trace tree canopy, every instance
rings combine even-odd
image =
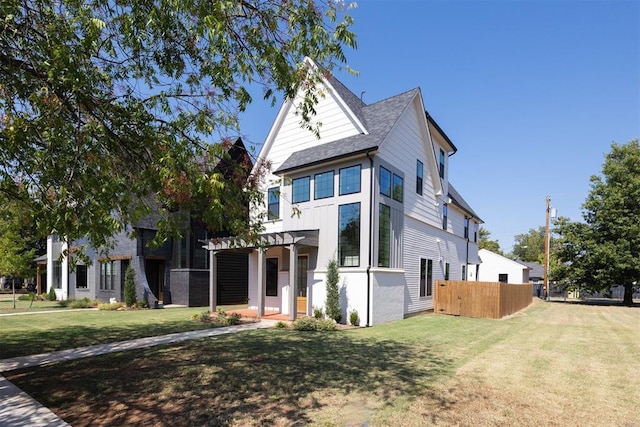
[[[29,211],[41,237],[53,232],[70,241],[86,236],[95,247],[108,246],[111,237],[124,226],[152,212],[159,216],[163,230],[171,230],[171,212],[197,202],[210,228],[221,227],[218,220],[224,212],[246,217],[246,199],[237,200],[239,193],[256,200],[259,175],[247,180],[228,180],[214,167],[225,155],[231,136],[238,135],[237,116],[252,101],[250,87],[262,86],[264,98],[275,104],[278,95],[290,100],[301,89],[305,96],[296,104],[302,125],[314,130],[312,118],[318,97],[313,82],[323,73],[347,65],[343,49],[357,45],[350,29],[352,22],[342,2],[259,0],[10,0],[0,3],[0,162],[0,191],[22,210]],[[227,231],[239,233],[244,222],[226,218]],[[319,67],[309,69],[303,58],[312,57]]]
[[[480,227],[479,232],[479,236],[478,249],[485,249],[498,254],[503,255],[503,253],[497,240],[495,241],[490,239],[491,232],[484,228],[485,227]]]
[[[512,252],[514,259],[518,259],[529,262],[535,262],[541,264],[544,262],[545,245],[545,227],[542,226],[537,229],[530,229],[528,233],[519,234],[514,237],[515,243]]]
[[[624,304],[631,305],[633,292],[638,286],[640,278],[640,146],[637,139],[623,145],[613,143],[610,151],[605,157],[601,175],[592,175],[590,191],[583,206],[583,214],[584,222],[566,222],[559,224],[556,230],[561,235],[559,259],[565,263],[567,276],[575,288],[598,292],[605,292],[615,285],[624,285]]]

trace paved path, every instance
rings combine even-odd
[[[273,327],[276,321],[263,320],[259,322],[225,327],[201,330],[151,337],[142,338],[126,341],[103,344],[34,355],[0,360],[0,374],[14,370],[34,367],[111,353],[160,345],[250,330]],[[0,375],[0,427],[51,426],[55,427],[68,425],[47,408]]]

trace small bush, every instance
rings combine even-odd
[[[141,300],[136,302],[136,307],[141,308],[145,308],[143,309],[149,308],[149,306],[148,302],[144,300]]]
[[[293,322],[293,329],[300,331],[331,331],[337,329],[335,322],[329,319],[317,319],[313,317],[303,317]]]
[[[359,326],[360,322],[359,316],[357,310],[354,309],[349,312],[349,320],[351,325],[355,326]]]
[[[137,300],[135,280],[135,273],[132,266],[130,264],[125,271],[124,297],[124,299],[126,306],[134,306]]]
[[[241,319],[241,315],[238,313],[232,313],[226,317],[225,322],[228,325],[235,325],[239,324]]]
[[[98,310],[104,310],[113,311],[118,310],[125,307],[125,304],[121,302],[117,302],[113,303],[104,303],[98,304]]]
[[[282,321],[278,321],[275,325],[275,328],[278,329],[287,329],[288,327],[287,323]]]
[[[317,319],[321,319],[324,317],[323,310],[321,307],[313,307],[313,317]]]
[[[58,298],[56,296],[55,289],[52,287],[51,287],[48,292],[47,295],[48,300],[50,301],[54,301]]]
[[[206,312],[197,313],[192,316],[193,320],[203,323],[209,323],[213,320],[209,311],[204,311]]]
[[[29,301],[33,299],[37,300],[37,297],[36,299],[31,291],[29,294],[25,294],[21,295],[17,298],[19,301]]]

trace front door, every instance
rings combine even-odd
[[[164,277],[164,261],[156,259],[147,259],[145,265],[146,275],[148,284],[151,290],[156,297],[160,303],[163,303],[164,297],[163,293]]]
[[[307,254],[302,256],[298,256],[297,263],[297,313],[305,315],[307,314],[307,281],[308,259]]]

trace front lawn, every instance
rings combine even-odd
[[[470,426],[554,425],[565,426],[637,425],[640,388],[635,374],[640,353],[640,311],[636,308],[537,302],[529,309],[503,320],[472,319],[430,314],[375,327],[329,332],[300,332],[289,330],[259,330],[91,358],[70,363],[4,374],[7,378],[52,409],[72,425],[135,425],[176,426],[205,425],[339,426],[352,425],[389,426],[459,425]]]

